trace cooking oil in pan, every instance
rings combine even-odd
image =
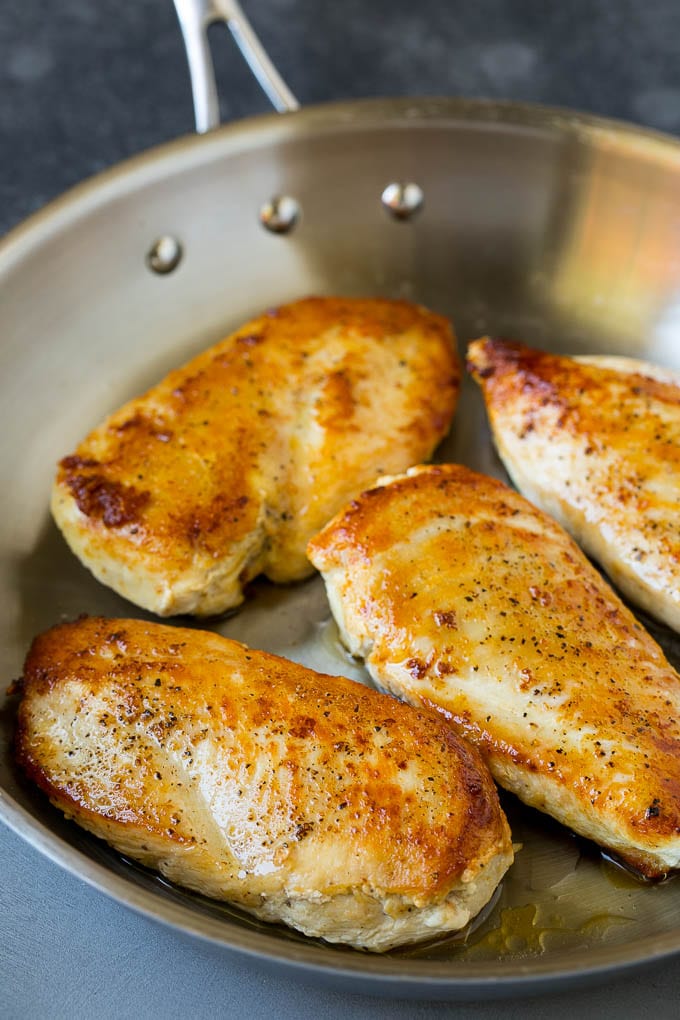
[[[517,847],[515,861],[491,907],[465,931],[428,945],[398,951],[399,955],[437,960],[454,958],[473,961],[491,961],[543,957],[575,951],[600,944],[624,943],[658,930],[660,923],[670,931],[674,925],[680,889],[675,882],[654,884],[639,879],[599,854],[595,847],[575,837],[550,819],[521,805],[514,797],[503,794],[502,799],[515,839],[522,843]]]

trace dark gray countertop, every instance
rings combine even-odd
[[[279,69],[303,104],[366,95],[451,94],[512,98],[578,108],[680,133],[680,6],[676,0],[574,0],[560,4],[534,0],[478,0],[468,4],[429,0],[362,3],[357,0],[245,0],[244,6]],[[680,963],[672,962],[603,987],[527,1002],[472,1004],[397,1003],[316,988],[199,941],[190,940],[128,911],[62,871],[0,825],[0,1010],[7,1018],[229,1016],[256,1017],[420,1017],[458,1014],[471,1017],[617,1016],[676,1016],[680,999]],[[189,85],[178,27],[170,0],[140,0],[126,4],[109,0],[24,0],[0,12],[0,233],[76,182],[129,155],[193,129]],[[213,33],[225,120],[267,110],[267,105],[224,31]]]

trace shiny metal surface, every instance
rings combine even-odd
[[[0,653],[4,678],[18,676],[31,637],[56,621],[82,613],[144,615],[100,585],[73,558],[49,518],[48,497],[55,462],[103,415],[189,356],[264,307],[310,293],[381,294],[418,300],[453,318],[462,342],[485,331],[515,336],[555,351],[626,353],[680,368],[680,144],[649,133],[564,112],[507,104],[427,99],[336,104],[283,118],[271,115],[166,146],[100,176],[32,218],[0,246],[0,304],[4,312],[0,352],[0,422],[7,440],[0,450],[4,510],[0,549]],[[499,898],[469,939],[376,956],[328,947],[177,890],[115,854],[60,818],[13,768],[11,754],[14,702],[9,694],[1,711],[0,816],[30,842],[82,878],[136,909],[194,935],[351,989],[426,997],[477,998],[585,982],[680,951],[680,882],[654,887],[636,885],[550,821],[507,800],[515,837],[525,844]],[[257,584],[245,608],[214,626],[222,633],[327,670],[366,679],[338,646],[320,581],[283,588]],[[454,427],[439,455],[501,476],[477,392],[466,382]],[[401,223],[386,215],[379,196],[389,181],[417,181],[427,198],[417,218]],[[256,213],[272,195],[294,195],[305,212],[290,235],[264,231]],[[181,240],[184,257],[171,275],[150,273],[145,262],[151,239],[168,235]],[[677,665],[680,649],[671,634],[656,632]]]
[[[286,195],[278,195],[263,204],[259,214],[262,225],[271,232],[283,234],[291,231],[298,221],[301,211],[299,204],[293,197]]]
[[[403,220],[409,219],[422,208],[424,197],[422,189],[413,182],[394,182],[386,186],[382,193],[381,199],[384,206],[396,219]]]
[[[218,22],[224,22],[230,30],[242,55],[277,112],[294,111],[299,108],[299,103],[272,63],[240,6],[237,0],[175,0],[175,6],[180,24],[189,66],[197,132],[202,133],[216,128],[220,122],[219,102],[207,33],[209,26]]]
[[[169,235],[164,235],[156,240],[147,254],[147,263],[154,272],[164,274],[171,272],[178,266],[182,256],[182,247],[180,242],[175,238]]]

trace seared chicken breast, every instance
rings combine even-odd
[[[408,302],[377,299],[308,298],[265,313],[169,375],[146,394],[129,402],[100,425],[59,466],[52,497],[52,514],[73,551],[98,579],[135,603],[160,615],[220,613],[242,602],[244,584],[261,572],[276,582],[296,581],[312,571],[304,552],[308,539],[352,496],[384,472],[401,470],[430,455],[450,426],[459,386],[459,366],[450,324],[443,318]]]
[[[211,897],[229,901],[267,921],[283,921],[309,935],[379,951],[463,927],[489,899],[513,857],[509,831],[492,780],[477,751],[456,735],[444,719],[400,703],[347,678],[327,676],[210,633],[130,620],[91,618],[56,627],[36,638],[26,660],[16,742],[18,761],[60,810],[128,856],[162,872],[168,879]]]
[[[309,556],[324,576],[330,603],[347,648],[364,659],[372,677],[382,687],[422,708],[435,708],[482,752],[496,780],[530,805],[544,811],[649,877],[659,877],[680,866],[680,679],[660,649],[558,524],[502,483],[455,464],[416,468],[361,495],[310,542]]]
[[[637,360],[620,357],[560,357],[507,341],[484,338],[469,345],[469,367],[482,388],[498,452],[515,484],[532,502],[552,514],[603,567],[628,599],[680,632],[680,375]]]

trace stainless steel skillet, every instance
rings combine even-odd
[[[485,330],[515,335],[554,350],[630,353],[680,367],[680,144],[648,132],[563,112],[512,105],[441,100],[398,100],[339,104],[248,121],[162,147],[76,189],[13,233],[0,250],[2,484],[4,513],[0,550],[2,675],[16,676],[31,637],[58,619],[84,611],[124,615],[138,612],[93,581],[69,554],[49,519],[46,502],[55,461],[104,413],[262,307],[308,293],[378,293],[411,297],[452,316],[462,341]],[[67,825],[14,773],[10,750],[13,708],[11,696],[3,709],[0,810],[5,821],[53,858],[111,895],[159,920],[314,979],[336,982],[354,990],[455,998],[511,994],[594,979],[680,951],[680,884],[639,888],[557,827],[507,801],[516,837],[525,844],[500,899],[468,940],[376,957],[317,944],[171,888]],[[327,669],[362,675],[337,646],[320,583],[313,581],[283,591],[261,584],[244,610],[215,626],[222,632]],[[467,387],[443,456],[499,474],[477,396]],[[203,65],[196,91],[210,114],[210,80]],[[186,30],[200,56],[203,39],[195,24]],[[289,231],[276,233],[262,226],[261,216]],[[680,662],[669,635],[659,635]],[[203,8],[199,27],[216,11]]]

